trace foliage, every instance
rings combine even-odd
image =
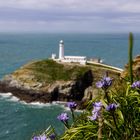
[[[131,32],[129,35],[129,55],[128,53],[129,59],[129,72],[130,82],[132,85],[133,81],[133,76],[132,67],[132,63],[133,55],[132,57],[133,49],[133,35]]]
[[[53,127],[51,126],[49,126],[43,133],[41,132],[36,136],[35,134],[32,138],[32,140],[58,140],[57,134],[56,133]]]
[[[66,126],[66,130],[65,133],[58,139],[67,140],[83,140],[81,139],[88,140],[96,139],[111,140],[122,140],[120,139],[131,140],[140,139],[140,93],[139,95],[140,90],[139,87],[134,87],[133,89],[128,81],[127,85],[124,90],[119,90],[119,89],[115,92],[111,92],[109,88],[103,88],[104,92],[101,99],[96,99],[96,101],[100,101],[102,103],[102,107],[100,109],[98,108],[99,102],[95,102],[95,100],[90,101],[89,104],[90,107],[78,116],[77,117],[74,113],[73,115],[75,107],[71,110],[72,114],[72,116],[74,115],[72,124],[68,124],[68,120],[67,118],[67,123],[62,123]],[[96,111],[100,111],[97,113],[99,113],[96,119],[94,120],[90,119],[90,115],[95,115]],[[92,111],[92,106],[91,102],[93,102],[93,109]],[[94,107],[96,106],[97,108]]]
[[[122,81],[121,88],[117,85],[113,90],[110,87],[114,80],[106,75],[101,80],[96,83],[97,88],[99,88],[104,92],[100,92],[101,96],[93,100],[89,101],[89,104],[86,110],[78,116],[76,116],[74,112],[75,108],[75,103],[68,103],[68,107],[70,108],[73,120],[73,123],[70,124],[68,120],[70,118],[69,117],[65,115],[67,119],[59,119],[63,123],[66,128],[66,130],[63,135],[59,137],[59,139],[64,140],[97,140],[95,139],[102,140],[133,140],[140,139],[140,81],[136,81],[133,83],[131,78],[133,78],[131,74],[130,73],[130,77],[131,81],[127,80]],[[132,63],[129,64],[132,65]]]
[[[119,140],[123,139],[127,140],[134,139],[140,139],[140,97],[139,90],[135,89],[132,89],[130,84],[128,82],[128,84],[125,91],[121,92],[115,92],[105,91],[104,89],[104,96],[100,101],[102,102],[103,106],[100,116],[101,118],[98,117],[96,120],[90,120],[88,116],[92,115],[91,114],[91,110],[85,110],[87,111],[79,116],[77,121],[72,124],[70,128],[66,131],[61,139],[68,140],[77,140],[84,139],[86,140],[99,139],[99,135],[99,130],[101,130],[101,137],[100,139],[107,140]],[[106,108],[110,107],[110,110]],[[108,98],[105,96],[109,96]],[[98,122],[101,121],[103,122]]]
[[[31,66],[27,68],[30,69],[34,72],[34,73],[37,80],[37,81],[51,83],[57,80],[62,80],[66,81],[79,78],[86,72],[90,69],[87,67],[77,65],[69,64],[70,65],[58,63],[52,60],[47,59],[47,60],[38,61],[30,65]]]

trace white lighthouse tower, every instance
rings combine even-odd
[[[60,57],[56,58],[56,54],[52,54],[52,59],[57,62],[61,62],[72,63],[79,63],[83,65],[87,65],[86,64],[87,61],[86,56],[64,56],[64,44],[63,40],[60,40],[59,45],[59,56]]]
[[[59,43],[59,60],[65,59],[64,58],[64,43],[62,39]]]

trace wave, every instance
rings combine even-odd
[[[47,103],[35,102],[30,102],[32,103],[27,103],[25,104],[30,105],[34,107],[47,107],[53,105],[51,103]]]
[[[48,107],[55,106],[59,106],[59,107],[64,109],[66,106],[66,102],[58,101],[54,101],[51,103],[47,103],[35,102],[27,103],[23,101],[20,102],[26,105],[30,105],[29,106],[37,108]]]
[[[20,101],[19,98],[18,98],[14,96],[13,95],[10,99],[10,101],[12,101],[16,102]]]
[[[5,100],[8,101],[16,102],[20,103],[24,105],[27,105],[31,107],[38,107],[36,108],[40,107],[39,108],[51,106],[54,105],[52,106],[59,105],[61,107],[65,107],[66,102],[55,101],[51,103],[47,103],[35,102],[28,103],[24,101],[22,101],[18,98],[14,96],[13,95],[13,94],[9,92],[7,93],[0,93],[0,98]]]
[[[50,103],[33,102],[29,103],[28,103],[24,101],[22,101],[18,98],[12,95],[13,94],[9,92],[7,93],[0,93],[0,98],[8,101],[18,102],[25,105],[37,106],[42,107],[56,105],[64,105],[64,102],[60,102],[58,101]]]
[[[16,97],[12,95],[13,94],[9,92],[7,93],[0,93],[0,98],[1,98],[12,101],[16,102],[20,100]]]
[[[22,101],[18,98],[12,95],[13,94],[9,92],[7,93],[0,93],[0,98],[2,98],[8,101],[16,102],[20,103],[24,105],[27,105],[31,107],[33,107],[37,108],[35,107],[39,108],[53,106],[58,106],[62,108],[67,111],[71,111],[70,110],[67,106],[66,108],[66,103],[68,102],[60,101],[53,101],[52,103],[48,103],[34,102],[28,103],[24,101]],[[77,112],[83,112],[80,110],[74,110]]]
[[[8,92],[9,93],[0,93],[0,97],[7,98],[12,97],[12,93]]]

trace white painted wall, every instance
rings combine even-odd
[[[60,58],[56,59],[56,54],[52,54],[52,59],[56,61],[65,62],[71,63],[72,62],[79,63],[83,65],[85,65],[87,61],[87,60],[86,56],[64,56],[64,43],[62,39],[59,43],[59,57]]]
[[[60,60],[64,59],[64,43],[62,39],[59,44],[59,58]]]

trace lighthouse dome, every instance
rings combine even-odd
[[[64,44],[64,41],[62,40],[60,40],[60,44]]]

